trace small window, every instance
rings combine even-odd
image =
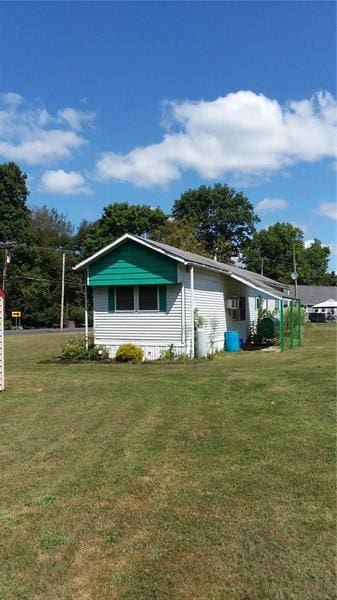
[[[244,297],[240,297],[239,300],[239,308],[232,311],[232,319],[235,321],[245,321],[246,319],[246,298]]]
[[[138,290],[138,306],[140,311],[151,311],[158,310],[158,290],[157,286],[153,286],[149,285],[150,286],[140,286]]]
[[[239,302],[240,308],[240,320],[242,321],[246,320],[246,298],[244,297],[240,297],[240,304]]]
[[[116,287],[116,311],[134,311],[134,286],[122,286],[120,287]]]

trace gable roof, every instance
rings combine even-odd
[[[185,265],[190,265],[222,273],[227,275],[236,280],[251,286],[258,291],[264,292],[276,298],[289,297],[288,292],[288,286],[285,285],[259,274],[248,270],[224,263],[165,244],[152,240],[139,237],[139,236],[127,233],[103,248],[74,267],[74,270],[83,270],[89,265],[121,244],[128,239],[137,242],[165,255]]]
[[[337,300],[329,298],[328,300],[319,303],[314,305],[314,308],[330,308],[337,307]]]
[[[298,287],[298,296],[300,299],[302,305],[307,306],[313,305],[324,301],[329,299],[333,299],[337,300],[337,286],[329,286],[307,285],[303,285],[299,284]],[[295,285],[289,285],[290,296],[294,296],[295,292]]]

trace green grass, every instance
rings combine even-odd
[[[212,361],[175,364],[47,364],[40,362],[58,354],[61,338],[59,334],[6,337],[7,389],[0,396],[1,489],[0,504],[0,599],[224,599],[331,599],[335,597],[335,497],[334,493],[335,349],[335,328],[328,325],[307,326],[302,347],[284,353],[262,352],[220,355]]]

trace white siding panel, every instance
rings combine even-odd
[[[245,342],[248,336],[250,328],[255,326],[258,318],[258,311],[256,305],[256,301],[260,296],[264,301],[264,308],[272,312],[278,305],[278,301],[265,294],[232,279],[231,280],[228,276],[226,286],[226,297],[228,298],[244,296],[246,299],[246,321],[236,321],[231,318],[232,312],[228,310],[228,330],[232,330],[239,331],[240,336]]]
[[[175,346],[177,354],[181,352],[182,342],[181,285],[167,285],[167,312],[118,312],[108,313],[108,287],[94,287],[94,329],[95,343],[109,347],[110,355],[114,356],[117,349],[122,343],[132,342],[143,347],[146,358],[152,359],[159,358],[162,350],[171,344]]]
[[[214,332],[214,349],[223,349],[224,343],[224,333],[227,328],[227,322],[224,298],[225,290],[225,279],[223,275],[215,272],[198,269],[196,267],[194,275],[194,306],[206,320],[205,328],[208,334],[209,342],[212,335],[212,322],[216,322],[217,326]],[[186,331],[187,351],[189,350],[191,338],[191,311],[190,274],[184,267],[180,267],[180,278],[183,282],[185,286],[185,297]]]
[[[95,344],[106,345],[112,358],[120,345],[126,342],[133,342],[143,347],[146,359],[159,359],[163,349],[173,344],[177,354],[184,353],[189,354],[191,347],[191,335],[193,331],[193,324],[191,320],[190,268],[179,265],[178,273],[180,284],[167,286],[167,313],[156,312],[142,313],[130,312],[108,313],[108,287],[94,287],[94,328]],[[214,337],[214,349],[224,349],[224,333],[229,330],[238,331],[241,338],[246,341],[251,326],[256,324],[258,313],[256,307],[256,298],[261,297],[265,300],[264,307],[271,311],[279,304],[272,298],[222,274],[204,269],[194,268],[194,305],[206,321],[205,327],[210,341],[212,336],[212,320],[217,324]],[[232,320],[232,312],[226,308],[227,299],[241,296],[246,297],[246,321],[236,321]]]

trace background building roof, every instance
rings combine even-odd
[[[302,305],[314,305],[318,303],[323,302],[329,299],[333,299],[337,300],[337,286],[327,286],[305,285],[298,285],[298,295],[301,301]],[[295,285],[289,285],[289,292],[290,296],[295,297]]]

